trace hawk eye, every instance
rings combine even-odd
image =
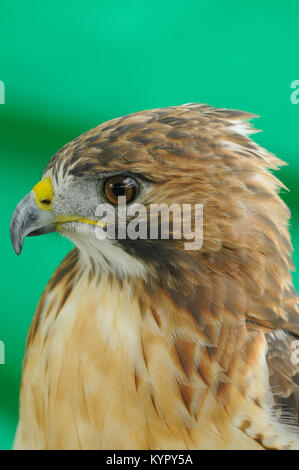
[[[114,204],[118,204],[118,197],[122,196],[126,196],[126,203],[132,202],[136,197],[138,193],[138,187],[137,182],[132,179],[132,178],[125,175],[116,175],[118,176],[113,176],[106,179],[104,183],[103,190],[104,195],[109,202]]]

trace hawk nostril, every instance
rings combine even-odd
[[[51,200],[49,199],[44,199],[39,201],[41,202],[39,203],[46,205],[50,205],[51,204]]]

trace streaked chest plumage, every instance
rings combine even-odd
[[[72,448],[95,449],[241,449],[289,446],[291,438],[285,430],[271,418],[265,359],[265,339],[262,333],[249,334],[242,322],[237,326],[223,325],[219,334],[217,350],[209,347],[206,331],[194,328],[193,319],[184,312],[179,312],[163,292],[156,296],[156,302],[145,293],[141,296],[141,286],[128,282],[121,284],[105,276],[98,282],[81,275],[66,295],[68,284],[61,288],[61,283],[45,294],[30,332],[22,382],[20,420],[15,443],[15,448],[64,449]],[[244,356],[244,344],[248,350]]]

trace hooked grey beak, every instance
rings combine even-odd
[[[54,215],[49,211],[45,211],[38,208],[35,201],[35,196],[33,191],[31,191],[18,204],[13,214],[10,225],[10,236],[14,251],[18,255],[21,253],[24,239],[27,236],[34,236],[52,232],[56,230],[56,225]]]

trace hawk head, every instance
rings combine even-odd
[[[254,116],[244,112],[213,108],[202,104],[189,104],[181,106],[152,110],[136,113],[104,123],[77,138],[62,148],[49,162],[41,180],[16,208],[10,227],[13,246],[18,255],[21,251],[24,237],[56,231],[69,238],[78,246],[83,265],[99,272],[106,270],[119,277],[142,278],[149,282],[157,282],[165,286],[174,298],[182,296],[191,303],[196,287],[196,298],[203,289],[210,289],[209,298],[228,298],[228,290],[232,298],[246,291],[246,309],[256,316],[262,307],[268,309],[279,300],[280,305],[284,292],[291,285],[290,270],[290,255],[291,247],[287,226],[289,215],[287,208],[278,195],[278,190],[282,185],[269,170],[275,169],[282,162],[252,141],[247,135],[252,131],[247,121]],[[106,203],[116,212],[118,196],[124,197],[127,206],[141,204],[148,215],[152,204],[203,206],[203,242],[199,250],[186,250],[184,237],[130,238],[116,235],[114,239],[97,236],[97,228],[101,226],[107,231],[107,219],[99,216],[98,207]],[[120,223],[117,213],[112,224],[117,228]],[[127,226],[133,217],[127,215],[125,222]],[[241,307],[232,307],[227,300],[227,310]],[[158,218],[159,235],[162,221]],[[280,314],[275,310],[271,318]],[[146,220],[150,226],[151,216]]]

